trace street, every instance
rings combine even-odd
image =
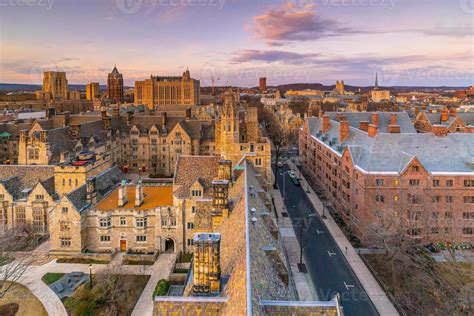
[[[340,294],[345,315],[378,315],[377,311],[361,285],[359,281],[341,252],[335,241],[328,231],[323,221],[319,215],[313,215],[309,217],[310,214],[317,214],[312,204],[301,186],[295,186],[286,172],[290,170],[286,164],[284,167],[278,169],[278,184],[280,191],[285,199],[285,205],[294,227],[297,238],[301,242],[299,233],[300,227],[304,226],[303,240],[303,244],[305,244],[304,255],[307,265],[307,269],[316,288],[316,292],[320,300],[330,300],[336,293]],[[284,186],[283,181],[284,176],[286,182]],[[285,185],[285,192],[282,191]]]

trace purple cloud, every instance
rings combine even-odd
[[[304,54],[292,52],[285,51],[271,50],[241,50],[234,53],[234,57],[230,61],[234,63],[248,62],[252,61],[272,63],[273,62],[281,62],[291,64],[298,64],[312,62],[320,54]]]

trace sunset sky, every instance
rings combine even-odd
[[[331,84],[340,79],[351,85],[372,85],[377,71],[381,85],[474,86],[474,5],[472,0],[292,0],[285,1],[254,0],[28,0],[32,5],[26,5],[24,0],[0,0],[0,83],[41,83],[43,70],[66,71],[69,83],[106,82],[107,74],[115,65],[123,73],[126,86],[152,75],[180,75],[188,66],[192,77],[201,80],[201,86],[210,85],[213,76],[217,85],[257,86],[259,77],[266,76],[268,85],[317,82]]]

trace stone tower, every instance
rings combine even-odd
[[[220,260],[220,244],[221,236],[217,233],[199,233],[194,235],[194,247],[193,278],[193,292],[198,295],[203,295],[220,292],[220,281],[221,277]]]
[[[111,73],[108,74],[108,78],[107,82],[108,86],[108,98],[114,100],[114,102],[122,102],[123,100],[123,78],[122,74],[118,71],[116,67],[114,67]]]

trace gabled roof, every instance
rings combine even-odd
[[[210,189],[212,180],[217,177],[217,169],[219,158],[218,156],[190,156],[182,155],[178,157],[176,168],[176,172],[173,185],[176,188],[173,194],[177,197],[184,198],[189,197],[191,187],[196,181],[200,182],[204,189],[203,197],[210,197]]]

